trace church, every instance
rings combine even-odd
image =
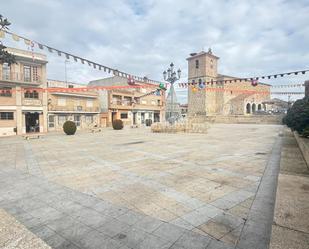
[[[188,116],[204,115],[208,116],[223,115],[248,115],[253,114],[257,111],[267,110],[264,102],[270,100],[270,86],[271,85],[250,80],[252,79],[241,79],[236,77],[224,75],[218,73],[218,63],[219,59],[209,48],[208,52],[202,51],[198,53],[191,53],[187,59],[188,63],[188,80],[189,84],[188,91]]]

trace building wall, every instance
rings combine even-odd
[[[0,95],[0,112],[14,112],[14,120],[0,120],[0,136],[20,134],[26,134],[26,113],[39,113],[39,131],[44,133],[47,129],[47,93],[41,90],[46,86],[46,63],[47,63],[45,55],[17,49],[9,48],[7,50],[16,56],[17,63],[10,65],[9,70],[5,70],[5,65],[0,64],[0,91],[5,87],[11,88],[12,96],[5,97]],[[34,88],[38,93],[38,98],[26,98],[24,93],[27,89],[33,92]],[[25,69],[29,70],[29,74],[25,74]]]
[[[270,86],[265,84],[259,83],[258,86],[252,86],[251,81],[235,82],[221,83],[206,84],[205,89],[200,89],[196,91],[198,84],[188,87],[188,116],[203,115],[242,115],[246,114],[246,106],[249,102],[250,106],[254,104],[257,106],[263,102],[270,99]],[[192,83],[230,80],[236,79],[234,77],[226,76],[218,74],[218,57],[214,56],[211,51],[207,52],[201,52],[188,58],[188,82]],[[242,92],[242,90],[253,91],[258,91],[269,92],[266,94],[248,93]],[[196,60],[199,60],[199,69],[196,69]]]
[[[161,91],[161,96],[157,96],[152,94],[138,99],[138,97],[151,92],[157,89],[157,86],[148,84],[150,88],[138,88],[118,89],[106,91],[100,89],[99,93],[101,113],[101,119],[106,120],[106,125],[111,127],[113,118],[116,119],[121,119],[125,125],[133,125],[135,120],[135,125],[143,125],[146,119],[150,119],[154,122],[159,116],[160,121],[164,121],[165,109],[165,93]],[[127,86],[127,79],[119,76],[115,76],[113,77],[92,81],[88,84],[90,87],[97,86]],[[136,82],[137,85],[147,84],[143,82]]]
[[[100,111],[99,96],[97,92],[91,91],[84,92],[77,89],[86,85],[76,84],[71,82],[69,83],[61,81],[52,80],[48,80],[48,85],[50,90],[48,92],[48,131],[62,131],[63,123],[67,120],[74,121],[77,126],[77,130],[88,129],[100,126]],[[62,90],[57,91],[57,88],[62,88]]]

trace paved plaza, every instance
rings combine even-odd
[[[20,137],[0,138],[0,210],[15,219],[53,248],[75,248],[112,249],[117,248],[148,249],[227,249],[236,248],[243,249],[264,248],[270,239],[263,232],[270,235],[277,175],[279,170],[276,165],[280,154],[278,133],[283,129],[281,125],[227,124],[213,124],[207,134],[169,134],[153,133],[147,128],[116,130],[108,129],[96,134],[83,132],[68,136],[58,133],[46,135],[43,139],[24,140]],[[0,237],[0,248],[8,244],[8,239]],[[264,218],[262,226],[259,212],[262,212]]]

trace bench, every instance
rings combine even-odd
[[[33,139],[38,139],[42,137],[44,137],[44,135],[42,134],[28,134],[30,135],[25,135],[22,137],[26,140]]]
[[[102,128],[98,127],[93,128],[91,129],[91,133],[95,133],[103,131],[102,130]]]

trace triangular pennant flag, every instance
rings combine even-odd
[[[69,54],[64,54],[66,55],[66,59],[70,59],[70,58]]]
[[[87,61],[89,66],[91,66],[91,63],[88,61]]]
[[[38,44],[38,47],[41,49],[43,49],[43,45],[42,44]]]
[[[78,61],[76,56],[75,58],[74,56],[74,61],[77,62]]]
[[[24,43],[29,46],[31,45],[31,41],[27,39],[24,39]]]
[[[0,31],[0,38],[5,38],[5,32],[1,30]]]
[[[302,71],[302,74],[305,74],[306,72],[307,71]]]
[[[58,56],[61,56],[61,52],[59,51],[57,51]]]
[[[19,41],[19,39],[20,39],[18,35],[14,34],[12,34],[12,39],[15,41]]]
[[[52,53],[52,48],[48,47],[47,47],[49,52]]]

